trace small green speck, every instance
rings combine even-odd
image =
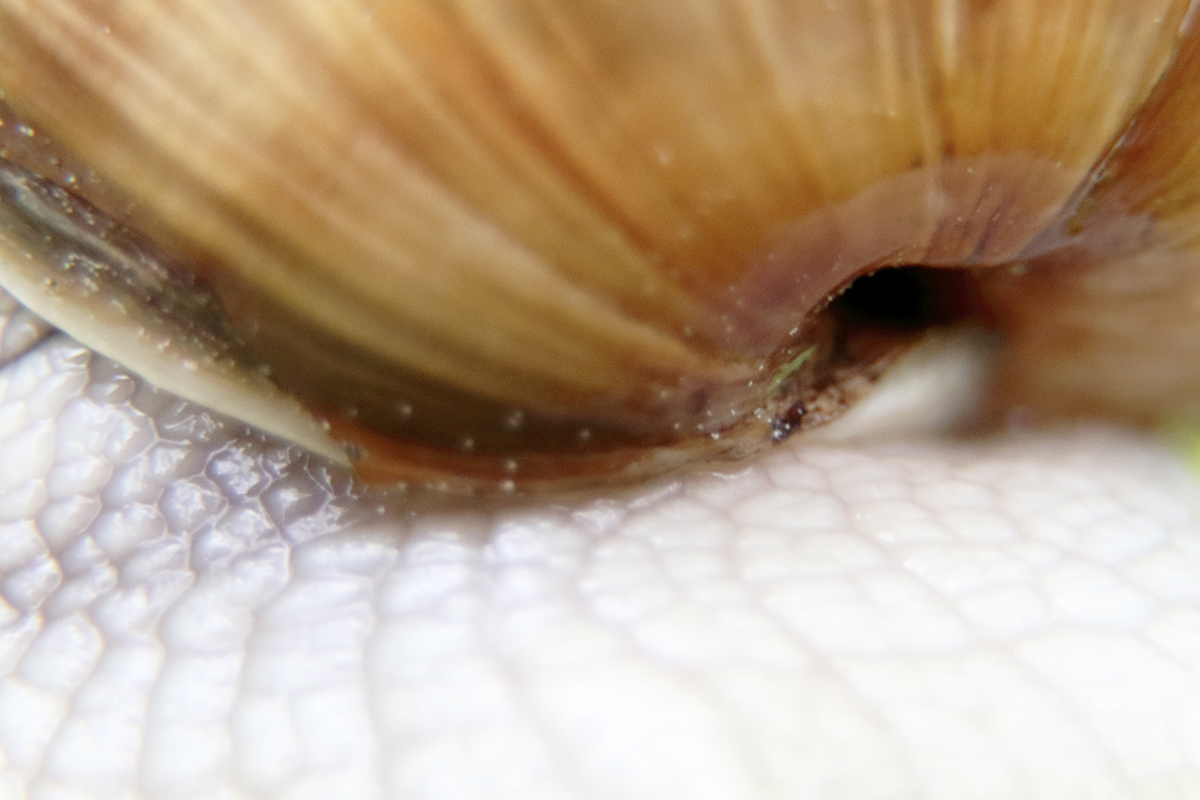
[[[816,350],[816,345],[812,345],[793,358],[778,371],[772,380],[768,388],[768,392],[773,392],[788,378],[792,375],[812,357]],[[1198,434],[1200,436],[1200,428],[1197,428]]]
[[[1163,426],[1163,432],[1168,440],[1180,454],[1196,478],[1200,480],[1200,419],[1190,418],[1172,420]]]

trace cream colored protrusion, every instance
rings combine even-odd
[[[124,240],[118,228],[89,206],[16,166],[0,160],[0,284],[23,304],[63,331],[146,378],[150,383],[264,431],[296,443],[334,462],[349,466],[345,452],[295,400],[277,390],[264,373],[235,352],[239,346],[213,315],[215,301],[202,290],[181,282],[151,256]]]

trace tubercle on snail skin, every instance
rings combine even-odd
[[[229,313],[238,349],[244,340],[278,383],[352,444],[361,475],[378,480],[528,488],[644,477],[698,457],[739,455],[778,439],[781,419],[811,424],[835,414],[915,336],[857,320],[832,300],[857,276],[890,266],[969,267],[972,302],[1010,338],[997,402],[1033,406],[1047,416],[1100,412],[1144,422],[1195,410],[1200,372],[1178,362],[1200,346],[1195,269],[1200,68],[1189,3],[1177,0],[956,2],[683,4],[490,2],[482,4],[275,0],[219,4],[141,0],[103,7],[74,0],[0,1],[0,87],[24,116],[106,177],[96,201],[193,266]]]

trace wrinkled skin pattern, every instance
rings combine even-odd
[[[788,444],[753,466],[644,488],[631,497],[486,514],[380,514],[341,474],[143,385],[115,366],[10,308],[0,348],[0,686],[0,797],[229,798],[952,798],[1185,797],[1200,793],[1200,509],[1195,481],[1160,445],[1127,434],[1095,430],[963,444],[929,441],[851,446]]]

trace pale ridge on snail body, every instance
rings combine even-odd
[[[0,88],[20,116],[1,127],[9,154],[52,181],[72,158],[103,177],[67,187],[155,242],[168,274],[194,272],[200,305],[225,309],[214,351],[193,359],[261,406],[237,414],[259,425],[297,398],[306,443],[331,455],[344,444],[361,477],[378,482],[534,489],[637,480],[696,458],[742,455],[834,417],[857,398],[920,332],[863,319],[837,296],[857,277],[886,267],[967,268],[929,280],[936,317],[979,316],[1006,336],[993,407],[1026,406],[1042,417],[1100,413],[1149,424],[1195,413],[1200,390],[1196,247],[1200,44],[1189,2],[1175,0],[811,3],[531,3],[199,2],[148,0],[99,6],[74,0],[0,1]],[[9,256],[59,278],[62,266],[10,232]],[[17,144],[27,129],[50,133],[55,154],[39,163]]]

